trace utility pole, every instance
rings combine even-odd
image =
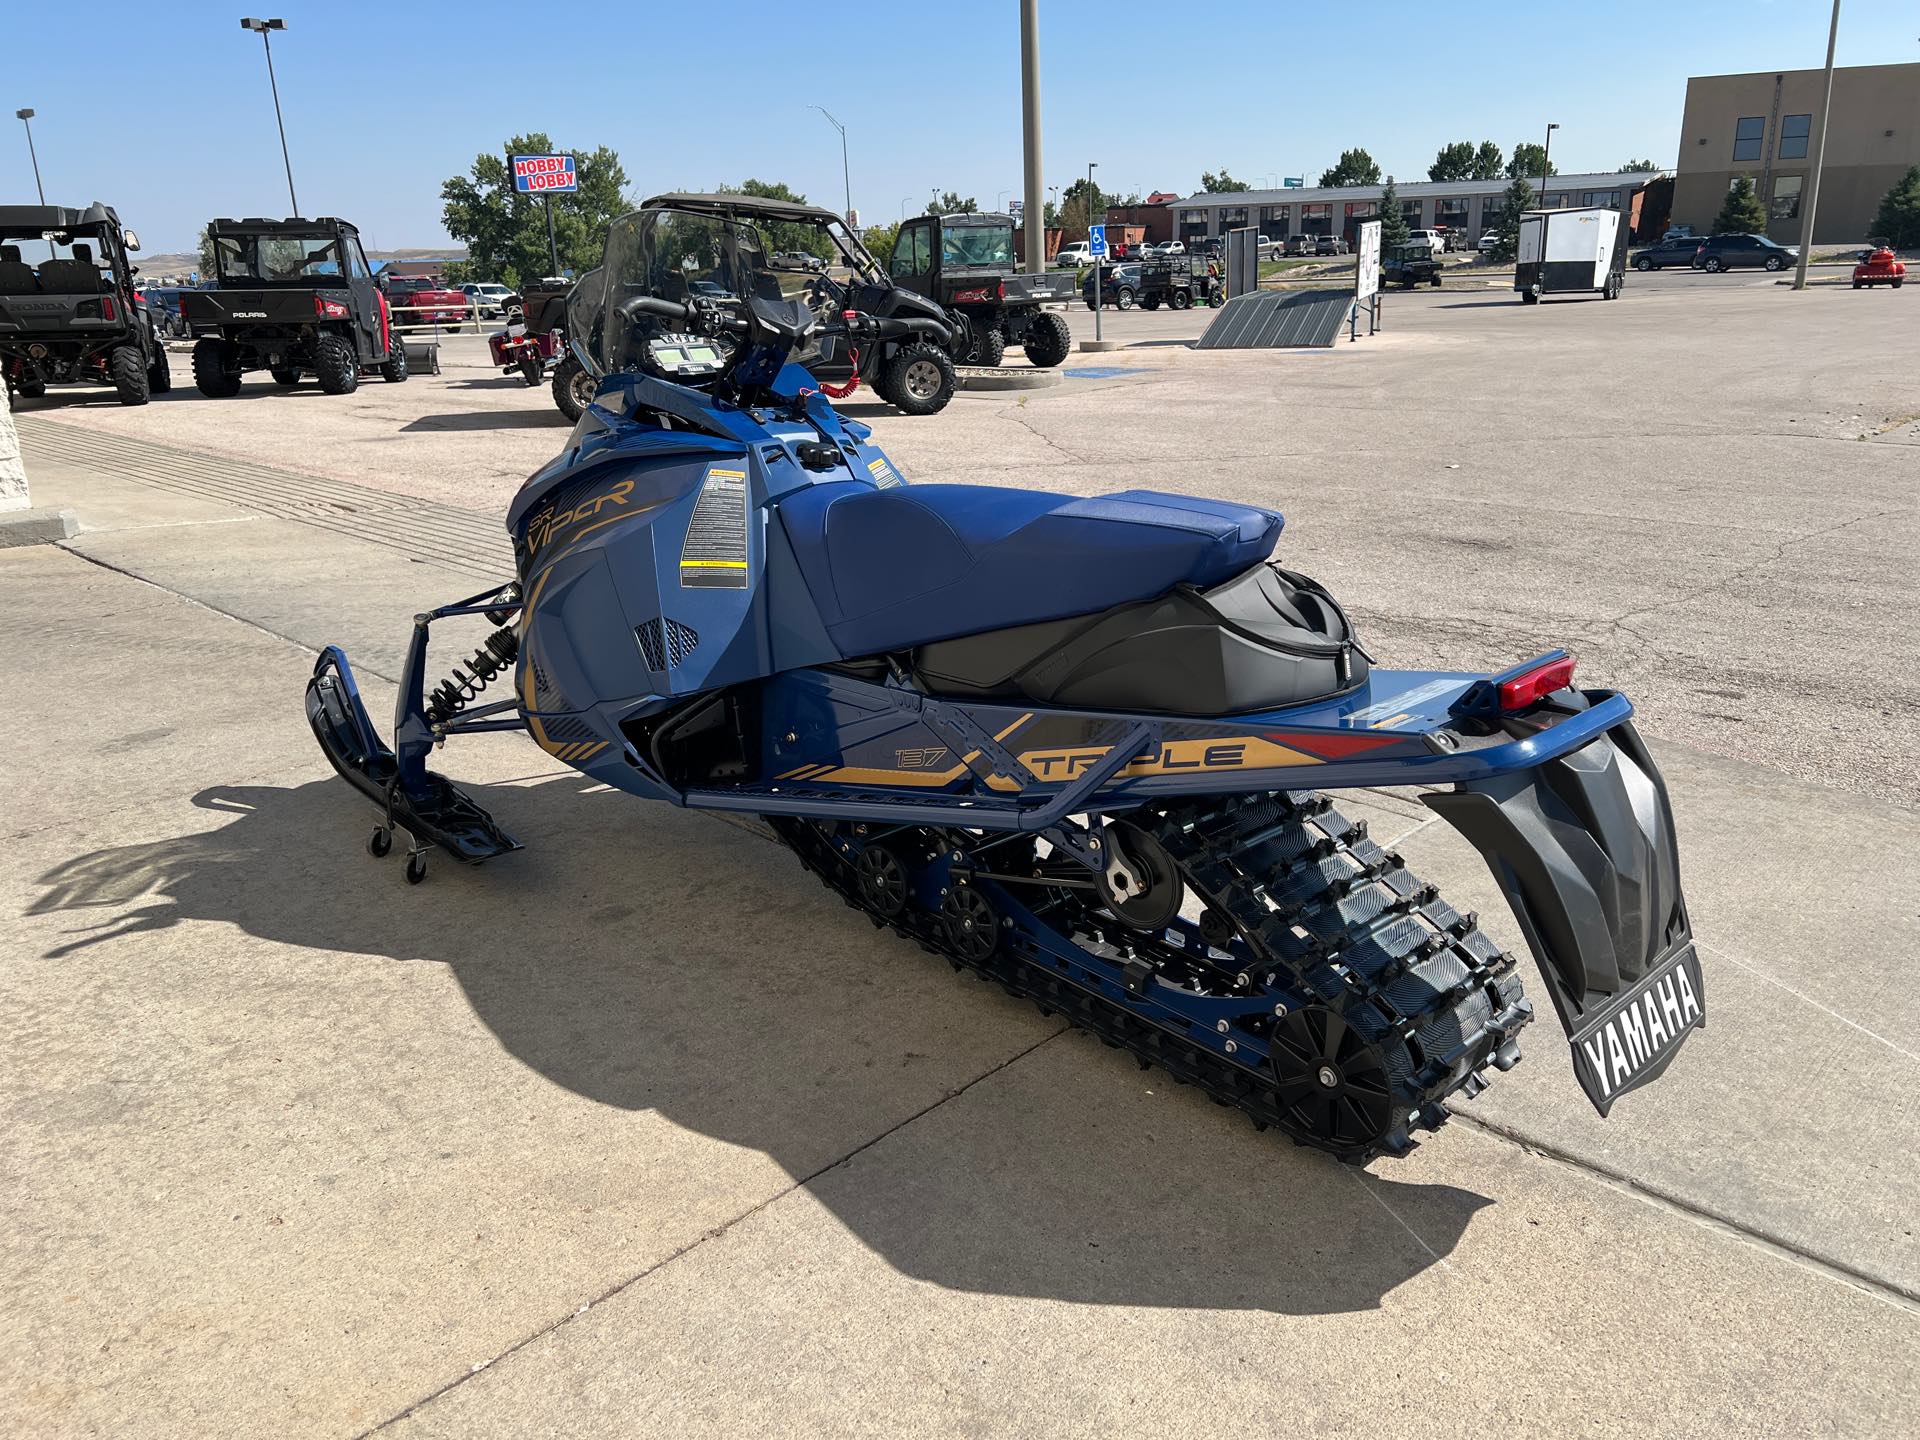
[[[1545,146],[1543,148],[1543,158],[1540,197],[1540,208],[1546,209],[1547,180],[1550,173],[1550,153],[1552,133],[1560,127],[1557,123],[1549,123],[1547,127]]]
[[[1038,0],[1021,0],[1021,49],[1022,61],[1025,261],[1028,273],[1040,274],[1046,271],[1045,232],[1039,86]]]
[[[850,228],[853,224],[850,194],[850,172],[848,168],[846,127],[821,105],[814,104],[809,107],[816,109],[839,131],[842,142],[843,158],[843,191],[845,206],[843,218]]]
[[[263,41],[281,142],[293,216],[299,216],[299,208],[295,192],[283,119],[271,54],[270,31],[287,29],[284,20],[279,18],[263,19],[244,16],[240,22],[244,28],[259,33]]]
[[[1834,65],[1840,0],[1834,0],[1831,19],[1825,71],[1824,91],[1817,139],[1802,212],[1802,225],[1794,286],[1795,290],[1805,290],[1813,237],[1814,219],[1823,162],[1825,137],[1830,109],[1834,77]]]

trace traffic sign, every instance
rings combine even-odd
[[[578,184],[574,156],[564,154],[512,156],[514,188],[519,193],[545,194],[578,193]]]
[[[1090,225],[1089,234],[1089,251],[1096,258],[1104,257],[1107,252],[1107,247],[1105,235],[1105,225]]]

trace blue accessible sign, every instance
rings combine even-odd
[[[1104,225],[1094,225],[1089,227],[1089,251],[1095,257],[1105,257],[1107,250]]]
[[[577,193],[578,187],[574,156],[562,154],[512,157],[514,187],[517,192],[538,194]]]

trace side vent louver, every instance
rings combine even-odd
[[[698,642],[698,634],[689,627],[671,619],[656,618],[636,627],[636,634],[646,662],[650,669],[663,672],[671,666],[678,666],[692,653]]]

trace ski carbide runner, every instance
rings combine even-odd
[[[1447,1118],[1446,1097],[1483,1088],[1483,1066],[1508,1069],[1520,1058],[1515,1035],[1532,1017],[1509,956],[1402,865],[1318,794],[1297,792],[1151,806],[1123,817],[1162,844],[1215,923],[1209,940],[1186,920],[1152,936],[1130,929],[1100,907],[1096,892],[991,880],[999,837],[920,828],[830,827],[791,818],[768,822],[806,868],[872,920],[1104,1040],[1247,1113],[1260,1128],[1275,1124],[1297,1141],[1355,1163],[1412,1149],[1411,1129],[1434,1129]],[[1316,1131],[1315,1118],[1346,1102],[1314,1088],[1319,1058],[1305,1040],[1335,1048],[1342,1039],[1371,1060],[1348,1063],[1357,1087],[1362,1071],[1380,1073],[1385,1116],[1359,1141]],[[865,848],[885,844],[917,870],[899,914],[878,914],[862,894],[858,866]],[[1153,998],[1156,982],[1171,976],[1220,1015],[1211,1031]],[[988,947],[958,927],[977,913],[994,922],[996,941]],[[1071,919],[1065,931],[1048,923],[1062,911]]]

